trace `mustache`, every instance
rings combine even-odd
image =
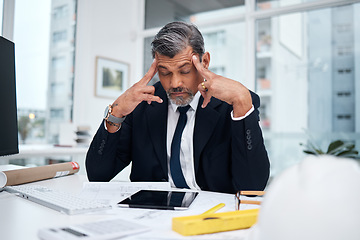
[[[170,94],[173,93],[184,92],[192,94],[192,91],[191,93],[190,89],[182,87],[179,87],[175,88],[171,88],[167,91],[169,95]]]

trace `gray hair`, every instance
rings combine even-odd
[[[182,51],[188,46],[192,46],[194,53],[199,54],[200,60],[205,51],[204,44],[203,36],[195,25],[183,22],[171,22],[164,26],[156,35],[151,43],[152,47],[152,55],[154,59],[156,53],[172,58],[177,54]]]

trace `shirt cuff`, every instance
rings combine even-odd
[[[252,107],[244,116],[238,117],[235,118],[233,114],[233,111],[231,111],[231,116],[232,120],[237,121],[242,120],[251,114],[254,110],[254,106],[252,104]]]

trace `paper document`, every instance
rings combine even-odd
[[[171,188],[169,182],[86,182],[83,184],[83,188],[78,197],[89,199],[87,200],[96,200],[105,203],[113,205],[117,203],[131,195],[136,192],[143,189],[150,190],[170,190]]]

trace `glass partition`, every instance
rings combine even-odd
[[[0,34],[2,37],[3,22],[3,0],[0,0]]]
[[[360,75],[360,57],[358,49],[360,49],[360,4],[354,4],[311,11],[288,14],[256,21],[256,90],[262,99],[261,116],[261,123],[272,162],[273,175],[303,158],[303,148],[300,143],[312,143],[326,151],[330,142],[339,139],[360,145],[359,122],[355,120],[360,113],[359,101],[360,97],[360,85],[358,80]]]
[[[245,23],[241,21],[236,20],[229,23],[209,24],[209,22],[213,22],[217,19],[223,19],[224,17],[237,16],[244,12],[244,5],[243,1],[233,1],[227,4],[221,4],[216,1],[170,1],[148,0],[146,3],[146,13],[145,24],[146,28],[163,26],[169,21],[180,20],[193,23],[198,26],[203,35],[205,44],[205,51],[209,51],[211,58],[209,69],[215,73],[220,74],[238,81],[243,82],[246,75],[245,52]],[[144,39],[144,74],[148,70],[152,62],[151,49],[151,43],[153,35]],[[161,8],[161,15],[157,14],[160,2],[165,5],[165,9]],[[158,81],[157,74],[150,84]],[[169,16],[170,12],[174,15]],[[184,8],[188,9],[185,12]]]

